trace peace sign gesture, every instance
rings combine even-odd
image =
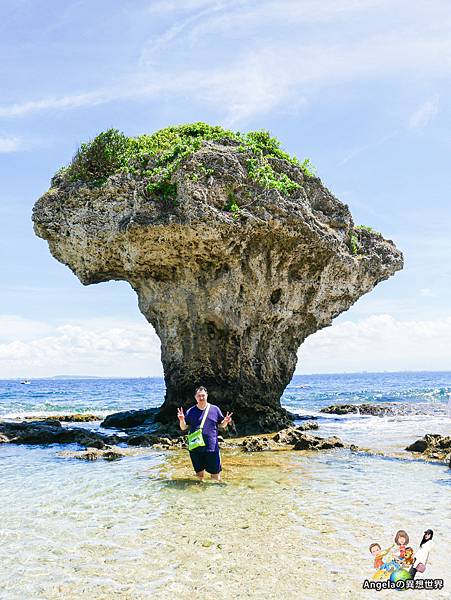
[[[180,422],[181,421],[185,419],[184,412],[182,407],[179,407],[177,410],[177,416]]]
[[[230,423],[232,419],[231,418],[233,414],[233,412],[227,412],[226,415],[221,423],[222,426],[225,427]]]

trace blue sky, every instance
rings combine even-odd
[[[33,235],[30,216],[33,203],[48,188],[51,175],[70,160],[80,143],[113,126],[132,136],[172,124],[201,120],[243,131],[265,127],[281,140],[284,148],[302,159],[309,156],[330,191],[349,205],[356,223],[369,225],[395,241],[405,254],[405,269],[361,299],[329,327],[309,338],[299,351],[298,373],[317,372],[440,369],[451,369],[450,163],[451,135],[451,4],[441,0],[283,0],[91,1],[3,0],[0,4],[0,178],[1,259],[0,300],[0,377],[36,377],[59,373],[132,376],[161,374],[158,339],[138,311],[136,297],[126,283],[116,282],[84,287],[68,269],[51,258],[46,243]]]

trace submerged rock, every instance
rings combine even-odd
[[[58,443],[62,444],[73,443],[78,443],[85,446],[92,445],[102,447],[107,443],[113,443],[117,441],[117,436],[108,436],[95,432],[80,428],[70,428],[62,427],[61,423],[57,421],[45,421],[19,422],[12,422],[0,421],[0,435],[6,442],[18,444],[49,444]]]
[[[294,446],[293,450],[322,450],[334,448],[341,448],[345,447],[345,445],[340,438],[334,436],[327,438],[323,438],[309,434],[304,433],[299,437]]]
[[[339,404],[329,406],[320,410],[323,413],[343,415],[352,413],[365,414],[377,416],[383,416],[389,414],[393,414],[393,408],[389,406],[366,404]]]
[[[273,437],[261,436],[257,436],[246,438],[241,443],[242,450],[249,452],[255,452],[267,450],[279,450],[284,446],[292,447],[293,450],[323,450],[327,449],[348,447],[350,446],[345,444],[337,437],[324,438],[310,434],[305,433],[302,429],[290,427],[277,433]],[[357,446],[354,446],[353,450],[357,450]]]
[[[75,422],[80,422],[101,421],[103,417],[88,413],[71,413],[73,414],[59,415],[49,415],[44,417],[28,416],[23,418],[26,420],[30,420],[34,421],[37,419],[42,419],[46,421],[52,421]]]
[[[179,436],[175,438],[161,436],[157,436],[153,444],[153,448],[166,449],[178,449],[187,447],[185,436]]]
[[[264,437],[251,437],[243,440],[241,444],[242,450],[246,452],[259,452],[267,450],[272,450],[273,448],[271,444],[269,439]]]
[[[313,429],[318,429],[318,424],[314,422],[306,422],[296,427],[292,427],[284,429],[278,432],[274,435],[272,439],[276,442],[282,444],[295,444],[302,436],[302,432]]]
[[[365,403],[361,404],[339,404],[329,406],[320,410],[320,412],[324,413],[342,415],[355,413],[365,415],[379,416],[398,415],[398,416],[414,414],[428,414],[427,410],[423,407],[410,404],[397,403],[383,404],[374,404]]]
[[[423,438],[416,441],[405,449],[408,451],[418,453],[422,453],[427,458],[443,461],[449,464],[451,469],[451,436],[446,436],[438,434],[426,434]]]
[[[304,431],[314,429],[318,429],[319,427],[318,423],[311,421],[306,421],[306,422],[296,426],[294,429],[297,431]]]
[[[89,447],[82,451],[63,451],[58,453],[59,456],[66,458],[74,458],[82,460],[91,461],[102,459],[110,461],[117,460],[130,454],[125,449],[117,447],[110,447],[108,446],[103,449],[99,449],[95,447]]]
[[[133,446],[152,446],[156,441],[156,437],[157,436],[145,433],[140,434],[132,435],[125,439],[127,444]]]
[[[325,326],[362,296],[403,267],[402,255],[393,242],[372,231],[355,227],[348,207],[333,196],[320,180],[280,150],[276,141],[260,131],[243,138],[200,123],[169,129],[139,141],[140,145],[125,136],[102,134],[78,153],[72,164],[53,177],[51,189],[36,202],[33,212],[35,234],[47,240],[52,256],[69,267],[85,285],[112,280],[127,280],[138,295],[139,308],[159,336],[167,396],[157,418],[164,422],[175,420],[177,406],[191,406],[196,385],[207,385],[211,400],[224,411],[231,410],[239,433],[271,431],[291,425],[291,416],[280,404],[280,397],[292,377],[297,361],[297,350],[307,337]],[[123,149],[136,154],[134,161],[125,162]],[[194,149],[180,155],[182,145]],[[174,138],[172,151],[166,144]],[[148,146],[148,154],[137,149]]]
[[[122,411],[108,415],[107,415],[100,425],[104,428],[115,428],[124,429],[133,428],[145,424],[151,425],[154,421],[155,416],[158,411],[155,407],[150,409],[132,410]]]

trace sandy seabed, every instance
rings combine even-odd
[[[198,600],[247,598],[346,599],[373,597],[383,598],[396,592],[363,590],[362,585],[374,572],[368,546],[374,541],[389,547],[398,528],[407,530],[416,549],[426,527],[434,530],[436,543],[424,577],[445,579],[445,589],[432,592],[435,599],[449,598],[449,587],[451,526],[449,516],[450,473],[445,466],[355,454],[346,449],[315,453],[285,451],[250,454],[229,450],[223,452],[223,483],[199,482],[193,479],[186,451],[165,452],[140,448],[135,455],[112,463],[101,461],[90,463],[57,457],[60,447],[9,447],[1,451],[2,483],[0,541],[0,599],[5,600],[43,599],[48,600],[117,600],[172,599],[190,594]],[[405,591],[402,598],[431,598],[432,591]]]

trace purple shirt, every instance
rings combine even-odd
[[[218,439],[218,424],[225,418],[218,406],[211,403],[208,414],[202,429],[203,438],[206,446],[194,450],[215,451],[219,450]],[[190,434],[199,428],[205,411],[200,409],[195,405],[186,411],[185,421],[190,427]]]

